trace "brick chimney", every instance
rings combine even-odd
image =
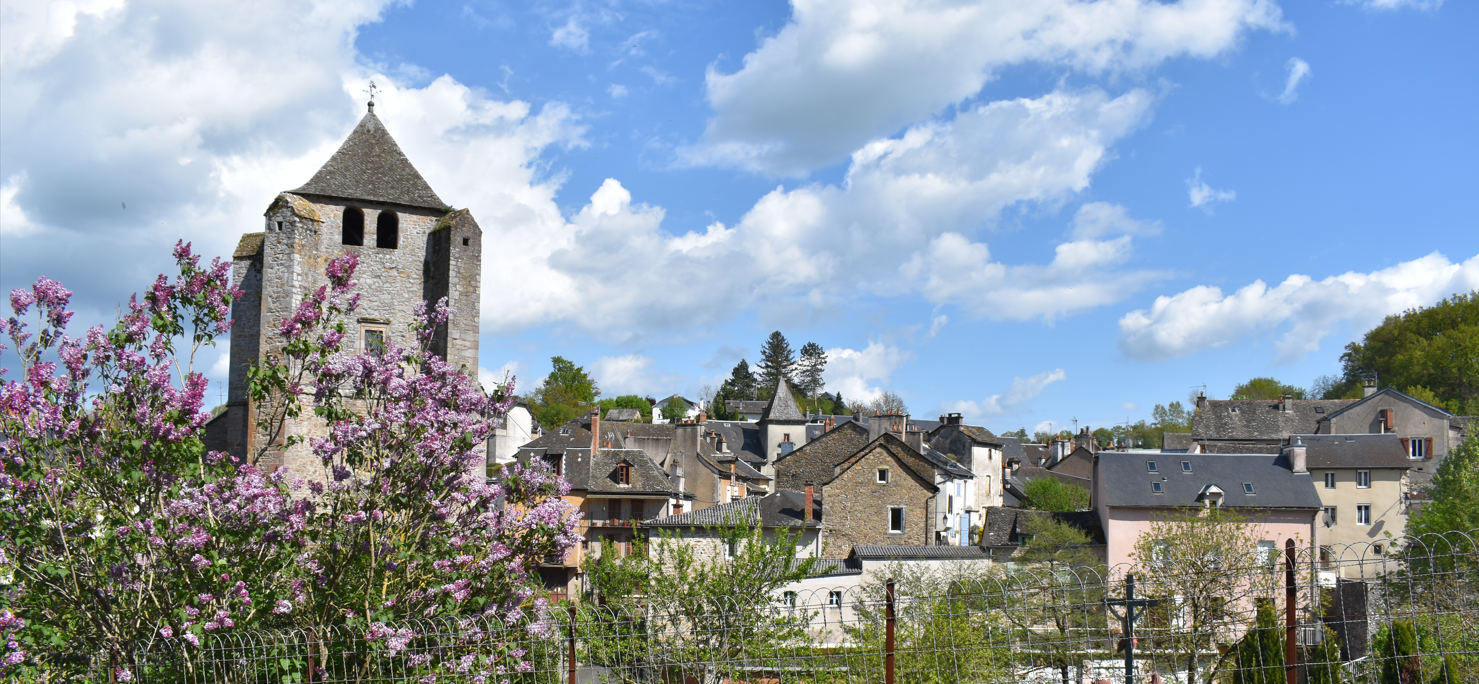
[[[706,422],[708,420],[706,408],[700,408],[697,417],[697,422],[702,423]]]
[[[597,456],[599,451],[600,429],[600,408],[592,410],[590,426],[592,436],[591,449],[591,456],[593,460]]]
[[[814,484],[810,481],[806,481],[804,489],[804,521],[809,524],[814,518],[813,508],[814,492]]]

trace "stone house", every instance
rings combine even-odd
[[[1403,535],[1408,518],[1407,505],[1408,474],[1413,464],[1397,435],[1295,435],[1284,448],[1285,455],[1293,461],[1304,460],[1321,501],[1321,546],[1327,547],[1373,542],[1372,551],[1377,552],[1389,532],[1393,536]],[[1343,555],[1338,547],[1330,551],[1335,558]]]
[[[823,488],[821,496],[829,507],[831,517],[823,529],[824,558],[846,558],[855,545],[928,545],[936,543],[939,516],[937,500],[942,488],[936,484],[935,465],[891,433],[885,433],[835,466],[831,477],[820,483]]]
[[[1330,430],[1327,420],[1330,415],[1355,403],[1358,400],[1302,400],[1287,396],[1274,400],[1211,400],[1199,394],[1193,419],[1191,438],[1203,453],[1278,453],[1288,436],[1296,434],[1328,434]]]
[[[1090,508],[1097,514],[1107,542],[1106,559],[1110,566],[1132,563],[1136,543],[1158,518],[1186,508],[1222,507],[1235,509],[1247,516],[1266,549],[1282,548],[1286,539],[1296,539],[1298,545],[1308,548],[1323,541],[1319,520],[1322,504],[1306,465],[1283,455],[1253,454],[1168,454],[1155,451],[1099,452],[1095,464]]]
[[[808,436],[807,426],[808,418],[799,408],[783,376],[779,380],[773,396],[758,423],[763,441],[766,464],[763,470],[768,476],[774,477],[774,465],[777,459],[806,444]]]
[[[660,466],[676,483],[683,497],[682,512],[695,512],[768,491],[771,479],[760,472],[737,453],[723,450],[724,443],[715,431],[709,430],[706,424],[687,422],[673,426],[671,445],[663,458],[657,460]]]
[[[929,432],[925,438],[929,446],[947,455],[974,475],[972,484],[974,512],[980,512],[989,507],[1002,505],[1002,475],[1004,463],[1004,441],[984,427],[964,424],[960,414],[952,413],[940,417],[940,425]]]
[[[1382,434],[1396,436],[1411,465],[1410,479],[1419,499],[1451,448],[1456,448],[1463,438],[1461,423],[1452,414],[1390,387],[1376,390],[1374,386],[1367,386],[1365,397],[1330,413],[1326,418],[1329,428],[1318,431],[1323,434]]]
[[[244,234],[233,254],[233,282],[244,294],[232,303],[227,408],[207,428],[208,446],[245,459],[263,444],[277,444],[292,436],[318,436],[326,427],[310,413],[287,423],[283,434],[266,435],[247,396],[248,369],[282,344],[276,332],[306,294],[328,283],[323,271],[330,259],[347,252],[359,255],[360,303],[344,346],[358,352],[390,341],[406,347],[416,343],[408,329],[418,303],[446,298],[454,314],[434,336],[433,351],[475,379],[478,359],[482,230],[467,210],[454,210],[437,195],[409,161],[374,112],[372,101],[366,114],[331,158],[302,187],[279,194],[266,209],[263,232]],[[288,450],[269,449],[259,465],[269,471],[284,465],[293,477],[323,478],[322,467],[304,442]]]

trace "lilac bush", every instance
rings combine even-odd
[[[0,552],[0,608],[8,649],[0,655],[0,672],[75,668],[103,649],[112,651],[126,680],[130,653],[151,640],[192,648],[222,632],[263,626],[349,624],[371,634],[407,617],[478,615],[513,624],[533,605],[530,570],[544,554],[563,552],[575,543],[575,512],[561,497],[569,486],[541,470],[511,469],[495,485],[482,476],[480,447],[512,400],[511,384],[491,396],[428,350],[433,331],[451,315],[443,303],[418,311],[407,348],[390,343],[376,353],[358,354],[342,349],[347,319],[356,309],[352,254],[334,259],[325,271],[329,284],[312,292],[280,327],[264,361],[250,369],[250,393],[265,446],[240,460],[204,448],[206,379],[192,367],[197,352],[230,329],[230,303],[240,295],[229,283],[229,264],[216,260],[203,269],[187,244],[176,244],[179,277],[160,277],[111,330],[96,325],[80,338],[67,336],[69,291],[48,278],[10,294],[13,316],[0,323],[21,363],[17,378],[0,375]],[[320,475],[291,481],[285,470],[259,471],[266,453],[305,448],[321,467]],[[307,441],[287,427],[307,411],[328,428]]]

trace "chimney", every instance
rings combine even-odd
[[[835,418],[832,416],[828,416],[825,425],[825,432],[830,432],[834,428],[835,424]]]
[[[814,484],[810,481],[806,481],[804,489],[804,521],[809,524],[814,518],[813,508],[814,490]]]
[[[922,433],[916,429],[905,432],[905,440],[908,445],[918,453],[922,454],[923,450],[922,437]]]
[[[1200,391],[1196,399],[1195,405],[1197,412],[1204,408],[1206,401],[1205,391]]]
[[[1291,471],[1295,473],[1307,473],[1307,448],[1297,436],[1294,443],[1286,446],[1285,451],[1289,461]]]
[[[1375,380],[1366,380],[1363,386],[1363,398],[1372,396],[1377,390],[1377,386]]]
[[[700,423],[704,423],[708,421],[707,413],[706,408],[700,408],[697,417],[697,421]]]
[[[591,456],[593,460],[597,456],[599,451],[600,429],[600,408],[593,410],[591,414],[591,431],[592,435],[591,452]]]
[[[1293,399],[1293,395],[1285,394],[1280,396],[1279,408],[1280,412],[1288,413],[1291,409],[1290,403]]]

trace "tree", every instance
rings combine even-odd
[[[1342,392],[1358,392],[1366,379],[1375,379],[1383,387],[1409,388],[1422,387],[1429,389],[1439,400],[1437,405],[1452,413],[1467,415],[1479,414],[1479,290],[1463,294],[1457,294],[1430,307],[1408,310],[1399,315],[1388,316],[1382,323],[1365,334],[1361,341],[1349,343],[1341,357],[1343,375]]]
[[[807,342],[800,351],[800,357],[797,368],[797,387],[808,397],[814,399],[822,390],[824,386],[823,374],[827,360],[826,354],[823,348],[815,342]]]
[[[890,390],[885,390],[868,403],[865,408],[874,412],[888,414],[900,414],[909,415],[910,412],[902,397]]]
[[[1192,424],[1193,412],[1187,410],[1180,401],[1172,401],[1166,406],[1157,404],[1153,407],[1152,416],[1152,425],[1154,429],[1162,433],[1171,432],[1175,433],[1192,431]]]
[[[1102,634],[1104,623],[1102,616],[1064,607],[1101,604],[1103,597],[1103,584],[1097,580],[1107,574],[1102,562],[1090,548],[1092,539],[1079,528],[1056,519],[1051,513],[1022,511],[1018,514],[1029,536],[1013,559],[1047,570],[1029,574],[1033,581],[1022,582],[1012,606],[1004,612],[1023,630],[1040,630],[1043,625],[1051,625],[1055,638],[1036,640],[1034,646],[1058,672],[1063,683],[1070,684],[1070,669],[1083,661],[1082,639],[1095,632]]]
[[[641,422],[651,423],[653,406],[640,396],[634,395],[623,395],[613,398],[600,399],[597,403],[601,411],[603,420],[612,408],[637,409],[641,414]]]
[[[725,381],[724,386],[721,390],[725,399],[730,399],[748,401],[756,400],[758,396],[757,392],[759,380],[751,370],[747,361],[741,359],[734,368],[729,379]]]
[[[1028,499],[1025,503],[1028,508],[1045,511],[1066,512],[1088,510],[1090,503],[1089,491],[1080,486],[1063,482],[1051,475],[1029,479],[1024,492]]]
[[[1249,629],[1235,646],[1233,684],[1284,684],[1286,676],[1285,669],[1286,659],[1283,628],[1280,624],[1272,601],[1263,600],[1256,602],[1256,616]]]
[[[1051,572],[1062,568],[1084,568],[1102,566],[1102,560],[1089,548],[1094,542],[1083,530],[1057,519],[1049,513],[1028,513],[1024,511],[1018,514],[1026,518],[1025,528],[1030,537],[1021,547],[1016,559],[1025,563],[1046,565]]]
[[[1305,399],[1305,390],[1288,384],[1282,383],[1271,377],[1256,377],[1235,387],[1231,399],[1262,401],[1276,400],[1285,395],[1291,395],[1296,399]]]
[[[1006,432],[1001,436],[1010,437],[1015,437],[1022,443],[1030,443],[1030,438],[1025,427],[1019,427],[1016,431]]]
[[[1435,473],[1430,491],[1431,501],[1416,515],[1409,518],[1406,529],[1409,535],[1438,534],[1453,532],[1467,532],[1479,528],[1479,430],[1471,429],[1466,439],[1458,446],[1450,451]]]
[[[1147,612],[1147,628],[1164,628],[1180,623],[1177,629],[1158,629],[1147,649],[1168,652],[1177,662],[1174,669],[1187,671],[1187,684],[1196,684],[1201,654],[1213,652],[1216,636],[1248,621],[1247,608],[1254,599],[1272,597],[1276,572],[1259,573],[1254,570],[1268,567],[1268,558],[1259,554],[1257,530],[1240,513],[1227,508],[1213,507],[1175,511],[1152,521],[1151,528],[1137,539],[1132,556],[1144,595],[1166,597],[1167,602]]]
[[[757,365],[760,370],[759,378],[761,398],[768,398],[782,378],[789,384],[795,384],[794,374],[797,361],[794,352],[783,334],[779,331],[775,331],[770,334],[761,350],[761,361]]]
[[[560,356],[551,358],[552,370],[540,385],[529,395],[528,400],[534,417],[544,426],[552,428],[563,424],[591,410],[600,392],[598,385],[586,372],[584,368]]]
[[[1361,383],[1347,383],[1342,376],[1326,374],[1317,377],[1312,381],[1308,394],[1310,398],[1327,400],[1350,399],[1360,399],[1363,393]]]
[[[660,408],[663,420],[671,422],[676,422],[685,418],[688,410],[688,405],[681,397],[674,395],[667,400]]]
[[[1101,427],[1093,430],[1092,434],[1097,444],[1102,447],[1108,447],[1112,446],[1115,438],[1114,432],[1107,428]]]

